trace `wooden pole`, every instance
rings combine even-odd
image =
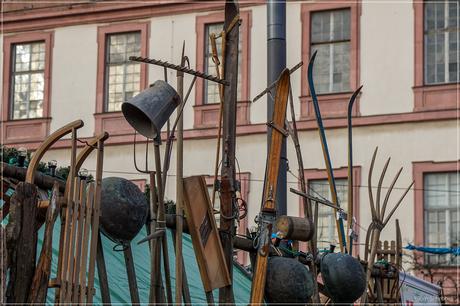
[[[102,302],[105,305],[110,305],[111,303],[110,292],[108,284],[107,272],[106,267],[104,255],[102,242],[100,232],[98,236],[97,253],[96,260],[100,287]]]
[[[300,185],[302,192],[306,193],[307,191],[306,182],[304,174],[304,168],[303,159],[301,151],[297,128],[294,104],[292,90],[289,86],[289,100],[292,124],[292,128],[288,122],[287,126],[292,139],[294,143],[298,164],[298,172]],[[317,256],[317,246],[316,235],[313,235],[313,237],[308,243],[308,247],[313,256],[313,262],[311,266],[310,266],[313,277],[315,279],[314,286],[313,295],[312,299],[313,303],[319,303],[320,301],[319,293],[316,280],[318,275],[315,261]],[[303,197],[302,199],[305,217],[311,221],[313,221],[313,214],[311,205],[311,201]],[[317,224],[313,223],[315,228],[314,232],[318,231],[317,230]]]
[[[224,87],[223,125],[222,137],[223,141],[222,151],[221,192],[221,215],[226,217],[220,219],[221,241],[231,282],[233,279],[233,235],[235,232],[235,221],[232,217],[237,213],[234,209],[236,200],[235,163],[236,129],[236,118],[238,93],[237,89],[238,79],[238,59],[239,37],[239,9],[238,4],[234,1],[227,1],[225,4],[225,14],[224,31],[225,39],[224,78],[231,84]],[[234,304],[233,288],[231,283],[229,286],[224,287],[219,290],[219,303]]]
[[[132,252],[130,244],[128,244],[123,250],[126,267],[128,279],[131,301],[133,305],[139,304],[140,302],[135,271],[133,259]]]
[[[182,271],[183,273],[182,246],[183,202],[183,134],[183,118],[182,113],[177,112],[178,119],[177,132],[176,163],[176,229],[175,250],[176,254],[175,261],[175,274],[176,278],[175,287],[175,304],[179,306],[182,302],[182,295],[181,297],[183,278]],[[183,96],[183,91],[184,73],[177,70],[177,90],[182,104],[184,103]],[[185,58],[184,54],[185,48],[185,40],[183,44],[181,62],[181,66],[185,66]],[[179,107],[180,110],[183,107]]]
[[[52,194],[48,208],[45,223],[44,239],[40,256],[32,284],[28,300],[28,303],[45,303],[48,288],[48,284],[51,272],[52,248],[52,244],[54,223],[60,211],[59,190],[59,186],[56,181],[53,188]]]
[[[97,250],[97,241],[99,237],[99,221],[101,193],[102,182],[103,166],[104,145],[103,141],[99,141],[97,145],[96,166],[95,188],[93,208],[93,216],[92,223],[91,240],[89,258],[88,282],[87,303],[92,304],[93,297],[94,293],[93,289],[94,283],[94,277],[95,261]]]
[[[153,239],[149,242],[150,244],[151,259],[150,282],[149,303],[152,304],[156,302],[159,295],[159,285],[158,280],[159,278],[157,274],[161,274],[159,271],[159,263],[157,266],[157,262],[156,251],[158,242],[157,239]],[[156,221],[157,217],[157,211],[158,207],[157,202],[156,183],[155,182],[155,172],[149,172],[150,192],[150,218],[151,218],[149,226],[150,227],[149,234],[150,234],[156,231],[157,223]]]
[[[158,208],[157,219],[158,229],[165,229],[165,217],[164,194],[164,187],[162,183],[162,173],[161,166],[160,145],[161,139],[154,139],[154,153],[156,173],[156,177],[158,193]],[[167,246],[166,233],[162,238],[163,240],[162,244],[158,243],[156,253],[157,260],[161,263],[161,247],[165,248],[166,250],[163,250],[163,254],[167,255]],[[168,300],[169,303],[172,303],[172,294],[170,284],[170,280],[168,280],[169,274],[169,265],[167,266],[165,265],[166,288]],[[170,261],[165,260],[165,264]],[[161,273],[160,278],[161,280]]]
[[[7,303],[26,304],[35,271],[36,256],[37,238],[36,224],[37,206],[37,189],[35,185],[25,182],[20,182],[17,187],[15,193],[11,199],[11,206],[9,222],[6,227],[6,241],[8,254],[10,274],[6,295],[7,297]]]

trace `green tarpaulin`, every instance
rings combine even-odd
[[[113,250],[115,243],[103,236],[102,237],[105,260],[107,269],[111,300],[112,304],[130,304],[131,301],[123,252]],[[150,280],[150,255],[148,243],[137,245],[138,241],[147,235],[144,228],[131,243],[139,292],[140,300],[143,305],[148,303]],[[197,264],[194,253],[190,236],[184,233],[183,242],[183,254],[192,302],[194,304],[206,304],[206,300]],[[250,296],[251,281],[244,273],[234,266],[233,273],[233,283],[235,302],[239,304],[247,304]],[[52,272],[51,277],[54,278],[56,274],[60,225],[58,219],[54,227],[53,242],[53,253]],[[174,295],[175,269],[174,265],[175,259],[171,233],[168,231],[168,247],[171,269],[172,294],[174,300]],[[96,268],[96,277],[95,284],[96,294],[94,298],[94,304],[102,304]],[[54,304],[54,289],[48,289],[47,304]],[[40,252],[43,239],[44,226],[39,233],[38,256]],[[218,296],[218,290],[214,290],[214,297],[217,302]]]

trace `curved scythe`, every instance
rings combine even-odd
[[[317,54],[316,50],[310,60],[308,67],[308,80],[309,88],[311,95],[313,103],[319,134],[322,147],[323,155],[326,166],[328,176],[328,180],[332,197],[332,201],[335,205],[340,207],[338,200],[336,187],[334,175],[328,148],[327,141],[324,129],[318,101],[316,93],[314,86],[313,77],[313,70],[314,62]],[[346,252],[346,241],[344,228],[343,223],[343,219],[340,217],[336,219],[336,224],[338,232],[341,253]],[[333,211],[337,214],[337,208]]]

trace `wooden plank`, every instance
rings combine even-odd
[[[86,274],[87,268],[88,248],[90,231],[91,219],[91,214],[94,201],[94,183],[88,183],[88,189],[86,195],[86,202],[83,229],[84,227],[83,233],[83,237],[82,255],[80,259],[80,270],[79,281],[81,288],[79,296],[79,303],[83,303],[86,299],[85,300],[86,294]]]
[[[65,201],[62,206],[67,206],[67,208],[61,216],[61,226],[58,261],[56,285],[58,286],[55,291],[55,304],[59,304],[62,295],[60,291],[65,290],[66,284],[61,283],[62,276],[66,273],[64,267],[66,265],[65,260],[68,255],[70,229],[72,209],[72,205],[75,180],[75,166],[77,155],[77,146],[76,142],[77,136],[76,129],[72,129],[72,144],[71,151],[70,170],[67,178],[65,191],[64,194]]]
[[[78,207],[80,204],[80,196],[81,180],[78,176],[75,180],[75,189],[72,204],[73,207],[72,212],[69,240],[69,247],[67,259],[63,260],[67,261],[65,275],[64,279],[67,281],[66,292],[62,297],[61,301],[66,302],[71,302],[72,293],[73,287],[72,285],[73,281],[73,272],[75,252],[75,242],[77,227]]]
[[[78,224],[76,224],[77,229],[76,238],[75,258],[74,260],[72,278],[73,288],[72,297],[71,299],[72,303],[79,303],[80,275],[80,260],[82,256],[83,232],[84,218],[85,214],[86,202],[86,190],[87,184],[85,180],[82,180],[80,184],[80,189],[79,206],[78,204],[76,212],[78,215]]]
[[[48,284],[51,272],[52,250],[53,229],[55,221],[60,211],[59,190],[59,185],[56,181],[53,188],[49,206],[48,206],[45,223],[44,238],[40,255],[33,281],[30,294],[28,299],[28,303],[45,303],[48,288]]]
[[[211,205],[204,177],[200,176],[193,176],[184,179],[184,204],[187,217],[188,228],[192,237],[192,241],[200,272],[201,277],[205,291],[209,292],[217,288],[221,288],[230,285],[231,282],[226,263]]]
[[[95,187],[94,200],[92,215],[91,237],[89,259],[88,282],[87,286],[89,291],[87,294],[87,303],[92,304],[94,291],[94,284],[95,262],[97,250],[97,244],[99,232],[100,198],[101,200],[101,187],[102,179],[103,163],[104,145],[102,141],[99,141],[97,146],[96,167]]]
[[[37,240],[37,233],[36,229],[37,223],[36,218],[38,210],[37,205],[37,189],[35,185],[25,182],[20,182],[17,187],[15,193],[11,199],[11,205],[9,221],[6,227],[6,240],[9,262],[10,276],[6,293],[7,299],[7,303],[12,303],[25,304],[27,301],[35,271]]]

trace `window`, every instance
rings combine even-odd
[[[240,14],[238,66],[238,82],[237,87],[238,91],[236,120],[238,125],[247,125],[250,121],[249,83],[250,49],[251,10],[242,10]],[[203,128],[216,128],[218,124],[220,103],[219,86],[217,83],[198,78],[195,87],[194,126],[199,133],[204,132]],[[212,47],[208,34],[215,33],[217,37],[222,32],[224,24],[224,14],[221,12],[205,15],[200,15],[196,17],[196,32],[197,36],[196,53],[196,69],[212,75],[216,75],[216,71],[215,64],[212,57]],[[222,37],[216,38],[216,45],[219,58],[222,64],[221,50]]]
[[[132,135],[134,130],[125,119],[121,112],[121,105],[143,90],[148,87],[148,82],[147,65],[136,62],[129,61],[129,56],[136,56],[147,57],[148,53],[150,21],[143,22],[121,23],[116,23],[98,27],[98,57],[96,97],[95,130],[95,134],[99,134],[105,131],[111,135],[113,142],[117,136],[128,135]]]
[[[459,37],[459,17],[458,13],[459,5],[459,1],[431,1],[425,3],[424,29],[425,67],[425,84],[437,84],[457,82],[459,79],[459,53],[458,49]]]
[[[318,94],[342,92],[350,91],[350,9],[343,9],[341,10],[313,12],[311,18],[311,54],[318,51],[314,69],[314,76],[315,88]]]
[[[43,116],[44,82],[45,58],[45,42],[33,42],[35,43],[17,44],[13,45],[13,60],[11,80],[12,86],[12,92],[11,96],[12,102],[12,110],[11,119],[23,119],[44,117]]]
[[[431,247],[445,248],[446,247],[459,247],[459,222],[460,224],[458,206],[460,187],[460,183],[458,179],[458,173],[454,172],[448,172],[446,173],[430,173],[424,175],[424,215],[425,245]],[[425,254],[425,260],[427,264],[452,265],[456,265],[460,264],[459,258],[450,254],[444,255],[437,255]]]
[[[53,31],[48,31],[34,32],[3,36],[3,77],[2,92],[1,127],[3,143],[13,146],[20,143],[24,145],[30,142],[41,142],[48,135],[50,128],[50,91],[51,69],[53,42]]]
[[[333,208],[324,205],[318,204],[318,220],[317,233],[318,249],[329,249],[330,244],[333,244],[339,247],[338,233],[336,226],[336,215]],[[326,178],[319,180],[310,180],[308,183],[309,194],[315,197],[322,198],[332,201],[329,184]],[[347,179],[336,179],[336,185],[339,203],[346,213],[347,203]],[[346,221],[344,221],[344,226],[346,225]]]
[[[140,63],[128,61],[130,56],[140,56],[141,38],[140,32],[135,32],[131,33],[125,33],[111,34],[107,35],[106,74],[106,111],[121,111],[121,104],[127,101],[140,92]]]
[[[209,35],[213,33],[217,36],[223,31],[224,23],[215,23],[211,24],[205,24],[205,50],[207,50],[205,55],[204,62],[205,72],[212,75],[216,75],[216,66],[213,60],[212,53],[212,46],[210,42]],[[211,81],[205,80],[204,92],[204,102],[207,104],[220,102],[219,91],[219,84]],[[216,46],[218,57],[222,61],[221,46],[222,48],[222,38],[216,38]],[[238,71],[238,100],[241,100],[241,81],[242,77],[241,70],[240,68]],[[242,57],[242,34],[239,37],[239,52],[238,57],[239,67],[241,67]],[[221,70],[222,66],[221,64],[220,68]]]
[[[414,111],[422,111],[455,110],[458,106],[459,75],[460,71],[459,66],[459,39],[460,34],[459,23],[459,1],[438,0],[440,1],[413,1],[414,15],[414,90]]]
[[[360,85],[359,76],[359,65],[360,51],[359,46],[360,34],[360,1],[354,0],[352,1],[320,1],[305,3],[301,6],[302,40],[302,59],[304,63],[308,63],[313,52],[317,51],[313,74],[315,86],[323,117],[329,117],[342,118],[347,116],[347,106],[350,95]],[[315,115],[309,88],[307,74],[308,64],[303,64],[301,78],[300,119],[312,119]],[[352,116],[360,115],[359,95]]]

